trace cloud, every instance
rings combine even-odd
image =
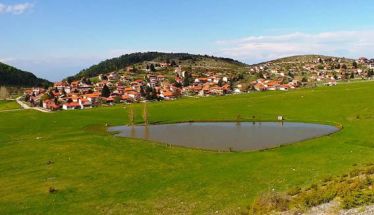
[[[341,56],[355,58],[362,56],[374,56],[374,50],[374,30],[366,30],[364,31],[339,31],[335,32],[309,33],[296,32],[287,34],[277,35],[252,36],[233,40],[227,40],[217,41],[216,43],[221,54],[231,57],[246,61],[250,63],[259,62],[292,55],[307,54],[320,54],[336,56]]]
[[[0,14],[4,14],[9,13],[9,14],[18,15],[22,14],[28,10],[29,10],[34,6],[32,5],[34,4],[30,3],[25,2],[27,3],[22,3],[18,4],[8,5],[0,3]]]
[[[14,58],[1,58],[0,56],[0,62],[2,63],[6,63],[4,64],[9,63],[15,60]]]

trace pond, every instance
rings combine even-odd
[[[195,122],[193,123],[161,124],[157,125],[141,126],[121,126],[111,127],[107,130],[111,132],[117,132],[116,136],[144,139],[172,145],[194,148],[222,151],[249,151],[273,148],[279,146],[293,143],[333,133],[340,130],[333,126],[305,123],[281,122]]]

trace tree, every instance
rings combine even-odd
[[[221,87],[223,86],[223,82],[222,78],[220,79],[219,80],[217,84],[220,88]]]
[[[183,87],[181,83],[180,82],[176,82],[175,79],[173,83],[175,87],[179,88]]]
[[[115,96],[114,99],[114,103],[118,103],[117,104],[121,102],[121,97],[117,96]]]
[[[190,85],[192,83],[193,83],[194,80],[191,73],[189,72],[185,72],[185,76],[183,82],[183,86],[186,87]]]
[[[148,125],[148,113],[147,104],[148,103],[144,102],[143,113],[143,118],[145,127],[146,126]]]
[[[135,119],[133,107],[131,104],[128,109],[128,114],[129,126],[133,126],[134,124]]]
[[[110,96],[111,92],[108,86],[107,85],[103,85],[105,86],[103,87],[101,93],[102,97],[104,97],[108,98]]]
[[[152,64],[150,66],[150,71],[155,72],[156,71],[155,66],[156,65]]]
[[[176,62],[174,61],[176,60],[172,60],[171,63],[172,68],[173,67],[177,67],[178,66]]]
[[[374,70],[372,69],[370,69],[367,74],[367,75],[369,78],[373,76],[374,74]]]
[[[4,100],[8,98],[9,97],[9,93],[6,87],[5,86],[1,86],[0,89],[0,99],[4,99]]]
[[[358,65],[356,61],[353,61],[352,66],[354,69],[357,69]]]

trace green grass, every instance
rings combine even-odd
[[[67,111],[48,114],[29,110],[0,113],[0,214],[95,214],[99,213],[146,214],[160,213],[165,214],[207,214],[217,212],[229,214],[236,213],[247,206],[261,193],[272,190],[284,191],[297,186],[302,187],[319,181],[330,176],[337,176],[351,171],[353,164],[374,162],[374,133],[372,129],[374,125],[374,83],[368,82],[340,86],[298,90],[286,92],[271,92],[219,97],[182,99],[175,101],[148,104],[150,121],[164,123],[193,120],[235,120],[239,113],[244,120],[251,120],[253,115],[259,120],[274,121],[278,115],[283,115],[290,121],[321,122],[329,124],[341,124],[345,127],[339,132],[332,135],[270,150],[251,152],[222,153],[166,146],[146,141],[114,137],[105,132],[104,123],[115,125],[127,124],[127,113],[123,106],[119,106],[80,111]],[[142,105],[135,105],[137,116],[136,121],[141,122]],[[51,187],[58,190],[54,193],[48,193]]]
[[[21,107],[14,101],[8,101],[0,100],[0,111],[9,110],[18,109]]]
[[[374,164],[366,164],[365,166],[352,170],[349,175],[345,174],[339,177],[327,177],[317,184],[313,184],[308,187],[303,189],[295,187],[286,192],[273,192],[265,193],[257,197],[253,204],[248,207],[246,214],[274,214],[277,212],[288,211],[288,214],[300,214],[296,212],[304,212],[312,208],[329,202],[335,200],[339,205],[341,209],[348,209],[360,207],[367,205],[374,204],[374,191],[372,187],[374,180]]]

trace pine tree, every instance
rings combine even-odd
[[[155,66],[156,65],[152,64],[150,66],[150,71],[155,72],[156,71]]]
[[[102,97],[106,97],[106,98],[110,96],[111,92],[108,86],[107,85],[103,85],[105,86],[103,87],[101,93]]]

